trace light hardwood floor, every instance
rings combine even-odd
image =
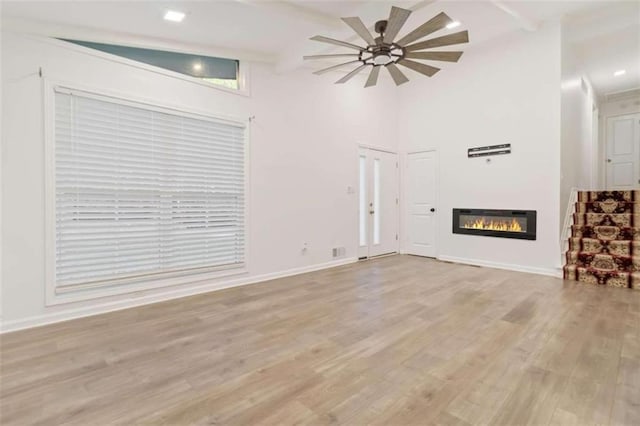
[[[2,335],[1,398],[1,424],[187,424],[377,424],[381,425],[554,424],[640,424],[640,291],[592,286],[542,276],[444,263],[410,256],[394,256],[333,269]]]

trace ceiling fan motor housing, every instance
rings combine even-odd
[[[374,28],[376,33],[383,35],[387,28],[388,21],[386,20],[381,20],[376,22]]]

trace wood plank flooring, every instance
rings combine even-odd
[[[451,264],[409,256],[393,256],[342,267],[57,324],[1,336],[1,423],[18,425],[189,424],[268,425],[284,424],[467,425],[471,424],[534,425],[640,425],[640,291],[594,286],[536,275]]]

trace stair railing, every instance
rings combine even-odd
[[[562,264],[564,264],[564,254],[568,249],[567,245],[568,245],[569,236],[571,235],[571,226],[573,222],[573,215],[575,211],[575,205],[578,200],[578,190],[576,187],[572,187],[570,193],[567,207],[564,219],[564,222],[561,234],[560,241],[561,255],[563,260]]]

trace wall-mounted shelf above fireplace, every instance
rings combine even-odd
[[[460,234],[474,235],[531,240],[536,240],[536,218],[537,212],[530,210],[506,210],[484,209],[463,209],[453,208],[453,233]]]

